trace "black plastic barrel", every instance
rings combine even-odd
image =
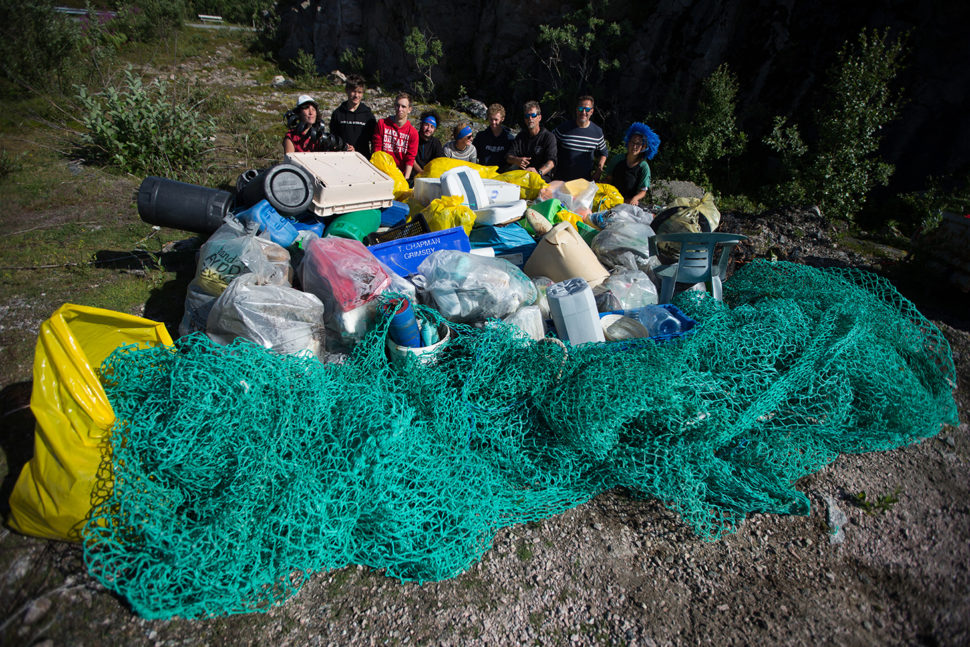
[[[233,201],[233,195],[229,192],[152,176],[144,178],[139,188],[137,196],[138,212],[143,221],[153,225],[157,225],[199,233],[210,234],[221,226]]]
[[[247,208],[265,198],[280,214],[295,215],[303,213],[311,207],[314,194],[314,177],[301,167],[288,163],[282,163],[261,171],[246,182],[246,174],[240,177],[237,185],[239,189],[236,196],[236,209]]]

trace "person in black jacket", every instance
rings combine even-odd
[[[528,101],[523,108],[524,127],[515,138],[505,160],[514,168],[537,172],[546,182],[550,181],[558,159],[556,139],[551,132],[541,126],[542,115],[538,101]]]
[[[446,156],[441,141],[434,135],[440,122],[440,117],[435,110],[427,110],[421,114],[419,125],[419,144],[414,166],[415,174],[422,172],[425,165],[433,159]]]
[[[376,124],[376,119],[371,110],[362,100],[365,89],[363,78],[356,75],[347,76],[345,87],[348,99],[335,109],[332,113],[330,121],[330,132],[346,141],[349,146],[349,150],[356,150],[369,159],[371,154],[371,141]]]

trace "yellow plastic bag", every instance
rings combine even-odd
[[[529,171],[519,169],[500,174],[495,179],[518,185],[520,188],[520,199],[531,200],[537,199],[541,190],[548,185],[539,174]]]
[[[171,345],[172,341],[163,324],[127,314],[66,303],[41,325],[34,359],[31,409],[36,419],[34,456],[23,468],[10,497],[10,526],[19,532],[45,538],[78,541],[81,527],[92,505],[92,490],[102,457],[102,445],[108,436],[115,417],[96,372],[103,360],[117,347],[126,344],[151,345]]]
[[[406,202],[411,196],[412,192],[403,174],[396,164],[392,156],[388,153],[384,151],[376,151],[371,155],[370,162],[380,170],[387,174],[393,179],[394,183],[393,191],[395,200],[402,202]]]
[[[475,221],[475,214],[468,205],[463,204],[461,196],[444,196],[432,201],[423,211],[426,221],[432,231],[442,230],[460,226],[465,229],[466,234],[470,234]]]
[[[484,179],[495,179],[498,175],[498,166],[485,166],[469,162],[446,157],[439,157],[431,160],[423,167],[423,171],[416,177],[425,178],[439,178],[444,172],[460,166],[466,166],[476,171]]]
[[[612,185],[604,183],[597,183],[597,192],[594,197],[591,208],[593,212],[604,211],[623,203],[624,199],[621,193]]]

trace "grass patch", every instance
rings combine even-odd
[[[899,496],[902,491],[901,486],[897,486],[891,493],[884,494],[873,498],[869,498],[866,492],[862,491],[854,495],[852,499],[853,503],[860,508],[867,514],[871,515],[890,511],[899,500]]]

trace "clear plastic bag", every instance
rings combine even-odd
[[[289,252],[272,241],[256,236],[256,226],[244,226],[233,218],[227,218],[225,222],[207,241],[201,248],[196,274],[186,290],[185,313],[179,327],[179,335],[185,335],[195,331],[204,332],[209,312],[216,297],[220,295],[234,279],[245,274],[253,274],[258,284],[267,285],[290,286],[291,269]]]
[[[650,241],[655,235],[653,229],[648,225],[635,222],[626,222],[621,220],[612,222],[594,238],[591,247],[601,263],[610,270],[616,269],[637,270],[651,274],[653,269],[659,266],[659,261],[652,253]]]
[[[517,327],[526,335],[534,340],[541,340],[545,335],[545,329],[543,321],[543,317],[539,305],[529,305],[521,308],[514,313],[506,317],[504,321]]]
[[[324,324],[324,305],[317,296],[285,286],[259,285],[254,275],[245,275],[233,281],[227,289],[216,299],[209,314],[206,329],[207,334],[215,343],[228,344],[238,337],[242,337],[270,349],[287,354],[294,354],[308,351],[318,357],[325,341]]]
[[[553,280],[544,276],[538,276],[531,279],[537,290],[537,296],[535,304],[539,307],[543,320],[548,320],[552,317],[546,293],[548,287],[554,284]]]
[[[659,297],[657,287],[648,274],[638,270],[620,270],[612,275],[594,290],[598,309],[602,312],[621,310],[628,310],[658,303]]]
[[[564,208],[578,215],[583,216],[590,213],[597,190],[596,183],[581,179],[577,179],[562,183],[554,182],[547,187],[552,191],[552,197],[558,199]]]
[[[430,294],[439,311],[448,319],[458,322],[480,322],[490,318],[502,318],[514,312],[523,306],[534,304],[537,294],[535,285],[521,270],[506,260],[479,256],[452,250],[441,250],[432,254],[421,263],[415,281],[419,288]]]

